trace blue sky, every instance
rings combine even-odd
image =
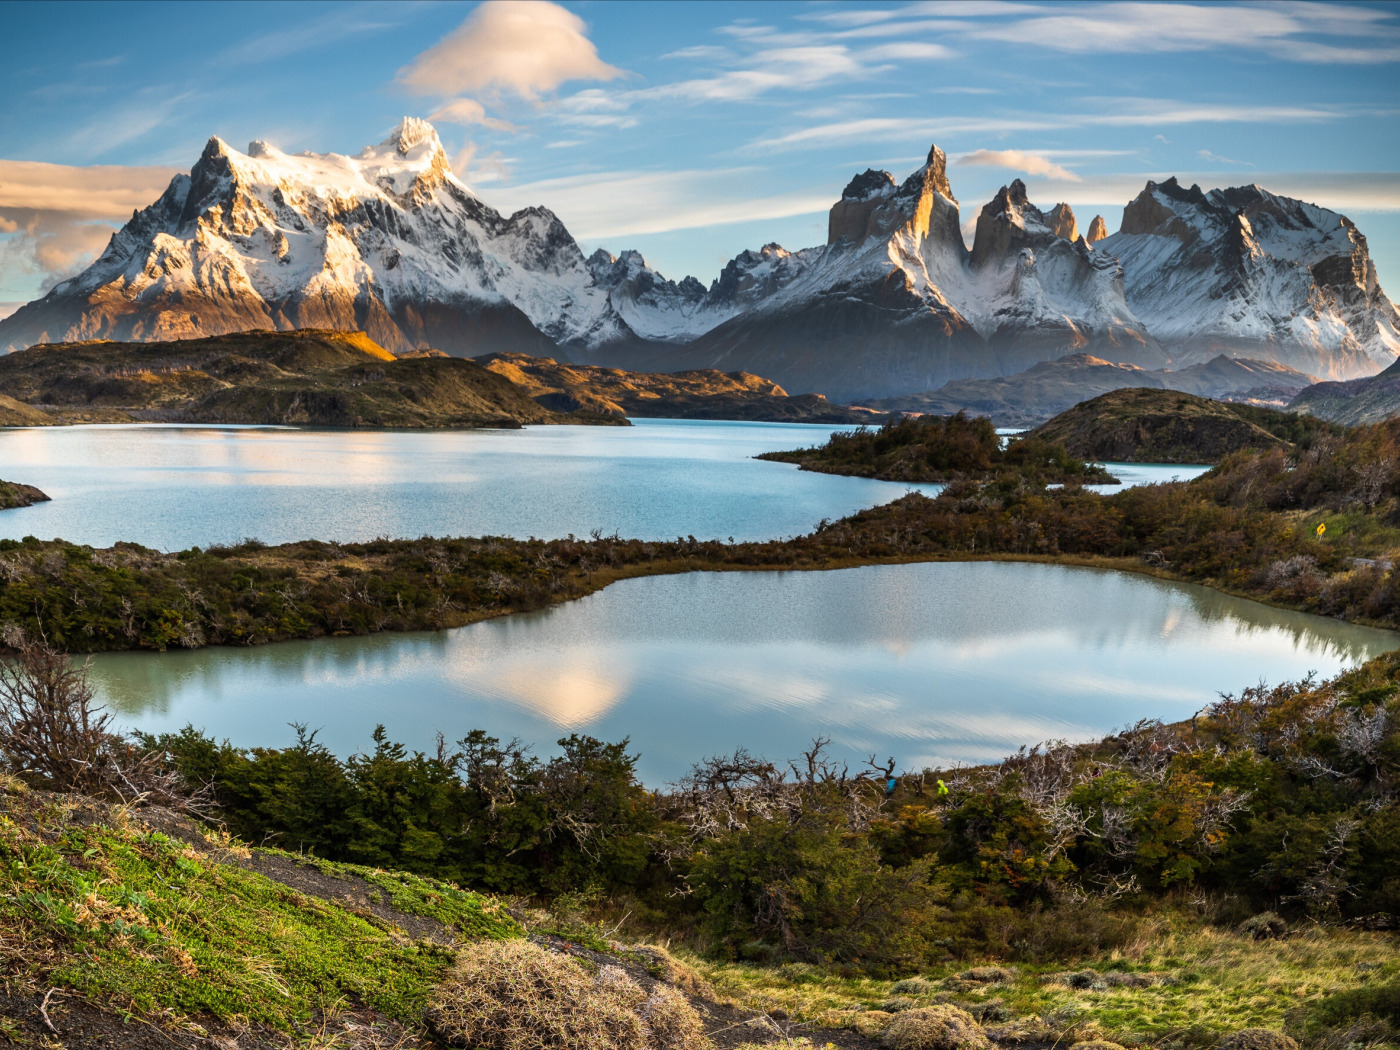
[[[927,3],[564,3],[1,4],[0,211],[0,306],[25,301],[88,260],[132,209],[150,202],[175,170],[188,169],[211,134],[240,148],[260,137],[286,150],[352,153],[377,140],[405,113],[433,118],[461,177],[490,204],[507,211],[532,203],[554,208],[587,250],[637,248],[668,277],[693,273],[707,283],[736,252],[774,240],[792,249],[824,241],[826,210],[852,174],[871,166],[907,175],[935,142],[949,154],[951,183],[968,221],[1001,184],[1021,176],[1036,203],[1071,202],[1083,228],[1100,211],[1112,230],[1144,180],[1174,174],[1207,187],[1251,182],[1343,211],[1368,235],[1383,285],[1400,295],[1400,5],[1375,3],[1053,4],[946,1]]]

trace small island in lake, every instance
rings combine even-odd
[[[803,470],[913,483],[940,483],[970,479],[985,479],[1007,471],[1037,484],[1084,483],[1113,483],[1117,480],[1104,468],[1072,457],[1062,445],[1035,437],[1004,442],[988,419],[957,414],[949,417],[911,417],[889,421],[877,429],[862,427],[854,431],[833,434],[824,445],[804,449],[764,453],[756,458],[797,464]]]
[[[0,480],[0,510],[4,510],[30,506],[36,503],[50,501],[50,497],[36,487]]]

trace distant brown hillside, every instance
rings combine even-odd
[[[1281,408],[1313,381],[1315,377],[1272,362],[1218,356],[1209,361],[1179,369],[1149,370],[1080,353],[1037,364],[1018,374],[993,378],[955,380],[936,390],[866,403],[872,408],[948,416],[959,411],[988,416],[1000,427],[1035,426],[1085,400],[1113,390],[1128,388],[1155,388],[1180,391],[1226,401]]]
[[[1070,454],[1084,459],[1103,462],[1216,463],[1228,454],[1245,449],[1263,450],[1310,442],[1317,434],[1339,431],[1339,426],[1266,408],[1221,402],[1182,392],[1148,388],[1114,390],[1078,405],[1030,432],[1032,436],[1065,446]]]
[[[289,424],[355,427],[517,427],[526,423],[590,422],[594,419],[562,415],[540,406],[523,389],[472,361],[425,354],[401,360],[362,333],[307,329],[290,332],[254,331],[206,338],[153,343],[89,342],[38,345],[0,358],[0,387],[23,405],[6,406],[16,425],[43,422],[43,415],[55,422],[139,420],[196,423]]]
[[[539,403],[558,412],[585,411],[618,416],[818,423],[866,423],[883,419],[882,413],[830,403],[819,394],[791,396],[779,385],[751,373],[696,370],[673,373],[647,373],[595,366],[562,364],[551,358],[496,353],[475,358],[489,369],[526,388]]]

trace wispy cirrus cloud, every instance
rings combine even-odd
[[[541,180],[498,189],[493,195],[493,203],[510,210],[547,200],[577,238],[591,240],[642,235],[714,225],[783,218],[828,210],[832,201],[830,192],[804,191],[784,194],[734,197],[735,180],[753,171],[745,168],[641,172],[606,172]]]
[[[1328,106],[1258,106],[1200,103],[1147,99],[1107,99],[1113,108],[1096,112],[1066,113],[1020,113],[1009,117],[971,118],[951,117],[920,121],[897,118],[866,118],[815,125],[752,143],[752,148],[775,149],[798,146],[825,146],[834,142],[927,140],[981,131],[985,134],[1094,127],[1149,127],[1199,123],[1284,123],[1334,120],[1353,115],[1350,110]]]
[[[1221,50],[1260,50],[1280,58],[1309,63],[1380,63],[1400,60],[1400,27],[1394,11],[1343,4],[1296,2],[1256,4],[1176,4],[1125,2],[1106,6],[1062,5],[993,25],[979,25],[966,33],[970,38],[1031,45],[1069,53],[1152,53]],[[1354,37],[1354,42],[1342,45],[1323,42],[1317,37]]]
[[[885,8],[824,12],[801,17],[828,27],[832,34],[846,39],[937,34],[942,38],[999,42],[1075,54],[1135,53],[1139,54],[1226,50],[1261,52],[1278,59],[1314,64],[1376,64],[1400,60],[1400,21],[1394,8],[1287,0],[1251,4],[1122,2],[1112,4],[1060,3],[1056,4],[932,2]]]
[[[1236,160],[1217,154],[1207,149],[1201,149],[1197,151],[1197,156],[1203,160],[1212,163],[1246,167],[1255,167],[1255,165],[1249,162]]]
[[[1037,175],[1077,182],[1081,177],[1041,155],[1014,149],[1004,150],[979,149],[958,158],[954,163],[960,165],[997,167],[1023,172],[1030,175]]]

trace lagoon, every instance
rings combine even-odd
[[[93,659],[93,683],[125,724],[159,732],[191,724],[244,746],[283,746],[295,739],[288,723],[304,722],[341,756],[368,748],[375,724],[414,748],[430,749],[437,731],[452,741],[479,727],[501,738],[518,737],[544,753],[570,731],[633,743],[643,781],[657,787],[682,775],[695,760],[742,746],[777,760],[795,756],[816,735],[830,736],[834,753],[857,763],[870,754],[895,757],[901,769],[990,761],[1038,740],[1095,738],[1143,718],[1186,719],[1225,691],[1338,671],[1400,646],[1400,634],[1260,605],[1203,588],[1121,572],[1042,564],[985,562],[873,566],[829,571],[704,573],[626,580],[563,606],[433,634],[387,635],[155,654],[108,654]]]

